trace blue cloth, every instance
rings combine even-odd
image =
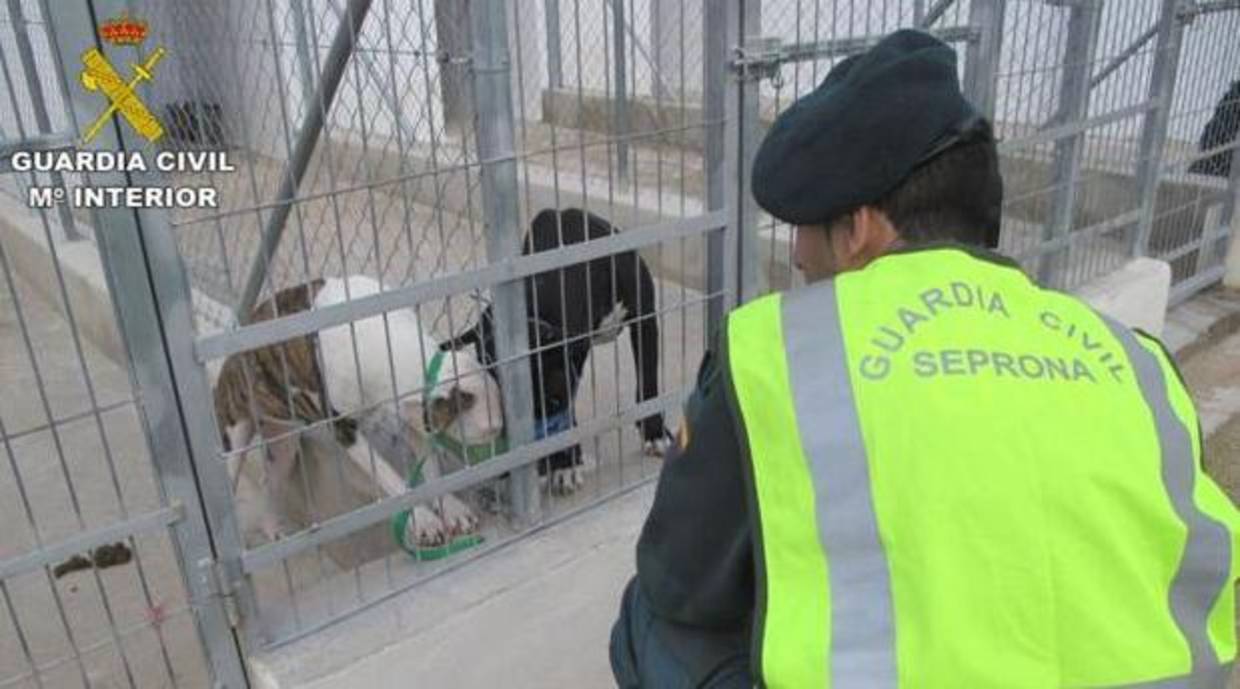
[[[611,630],[610,657],[614,677],[620,689],[654,688],[659,689],[748,689],[754,685],[749,672],[748,635],[722,633],[675,624],[661,619],[653,612],[636,579],[630,582],[622,598],[619,618]]]
[[[558,414],[536,421],[535,440],[542,440],[549,436],[564,432],[573,428],[574,419],[571,410],[566,410]]]

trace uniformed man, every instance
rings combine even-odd
[[[1167,353],[1154,338],[1126,329],[1067,295],[1039,288],[1011,261],[982,247],[996,245],[1002,187],[989,126],[960,94],[954,51],[925,32],[901,31],[834,68],[821,85],[778,117],[754,160],[753,194],[770,215],[796,226],[795,257],[810,286],[754,300],[730,314],[686,411],[679,447],[666,461],[637,552],[637,575],[624,594],[610,649],[615,677],[622,687],[1012,687],[1223,687],[1235,653],[1236,509],[1202,469],[1200,433],[1191,400]]]

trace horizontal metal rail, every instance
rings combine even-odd
[[[1061,125],[1046,127],[1029,136],[1004,140],[998,143],[999,153],[1007,153],[1024,147],[1051,142],[1071,137],[1087,131],[1143,114],[1157,107],[1159,103],[1148,101],[1080,121]]]
[[[1135,224],[1141,217],[1140,209],[1134,209],[1109,219],[1076,230],[1051,240],[1041,242],[1030,248],[1016,253],[1013,258],[1020,261],[1036,257],[1050,252],[1059,250],[1087,239]]]
[[[544,252],[501,261],[482,268],[456,273],[420,283],[394,289],[375,295],[242,327],[234,331],[212,335],[199,340],[195,348],[198,361],[204,362],[257,348],[401,308],[406,308],[433,299],[442,298],[590,260],[721,229],[726,221],[726,212],[718,211],[687,219],[681,219],[620,232],[609,237],[559,248],[552,252]]]
[[[1169,306],[1174,306],[1193,296],[1203,288],[1221,280],[1226,272],[1226,265],[1216,265],[1198,274],[1175,283],[1170,289]]]
[[[0,562],[0,581],[14,578],[58,563],[76,554],[87,552],[97,547],[130,537],[169,527],[184,518],[182,505],[175,504],[134,518],[91,530],[24,554]]]
[[[787,45],[780,45],[776,51],[776,60],[781,63],[815,60],[861,53],[879,43],[886,35],[870,35]],[[982,31],[977,27],[966,25],[927,30],[929,33],[948,43],[980,41]]]
[[[646,400],[618,414],[578,423],[575,428],[511,450],[465,469],[420,485],[402,495],[386,498],[350,512],[334,517],[294,534],[245,552],[241,559],[243,572],[252,573],[265,569],[306,550],[337,540],[390,517],[416,504],[423,503],[453,492],[472,487],[602,433],[659,413],[667,413],[681,407],[687,398],[688,391],[683,390]]]
[[[14,153],[25,151],[41,152],[68,151],[76,150],[76,137],[70,133],[61,132],[57,133],[31,136],[21,139],[0,141],[0,174],[14,172],[10,159]]]
[[[1196,2],[1192,7],[1193,14],[1198,15],[1235,10],[1240,10],[1240,0],[1205,0]]]
[[[415,588],[448,575],[557,525],[573,519],[612,501],[616,500],[648,485],[657,479],[657,475],[652,475],[637,480],[618,490],[587,501],[572,508],[548,518],[521,532],[475,547],[457,555],[430,573],[364,601],[326,620],[310,625],[263,646],[265,651],[272,651],[320,633]]]

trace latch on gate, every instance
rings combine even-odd
[[[236,599],[236,592],[222,563],[215,560],[202,560],[200,565],[205,577],[209,594],[212,598],[217,598],[222,602],[229,625],[235,629],[240,627],[240,617]]]
[[[734,57],[729,64],[730,69],[741,81],[770,79],[776,81],[779,77],[779,68],[786,58],[786,54],[782,49],[782,43],[780,37],[755,37],[746,40],[745,44],[734,49]]]

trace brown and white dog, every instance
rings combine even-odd
[[[425,365],[437,351],[437,343],[423,329],[411,309],[400,309],[230,357],[223,364],[214,389],[215,412],[226,451],[247,448],[257,433],[266,440],[267,461],[263,463],[263,533],[270,539],[279,538],[281,517],[276,506],[300,455],[299,429],[331,418],[336,439],[383,498],[406,492],[406,480],[366,444],[354,418],[341,416],[337,410],[350,412],[398,399],[404,422],[413,430],[408,440],[416,456],[423,457],[422,475],[431,481],[441,470],[425,439],[432,433],[444,431],[466,444],[487,444],[502,434],[503,422],[498,386],[470,352],[457,352],[432,390],[425,390]],[[283,290],[253,310],[250,323],[381,293],[381,284],[365,276],[316,280]],[[431,505],[416,505],[406,541],[422,546],[436,546],[477,528],[477,516],[451,493]]]

